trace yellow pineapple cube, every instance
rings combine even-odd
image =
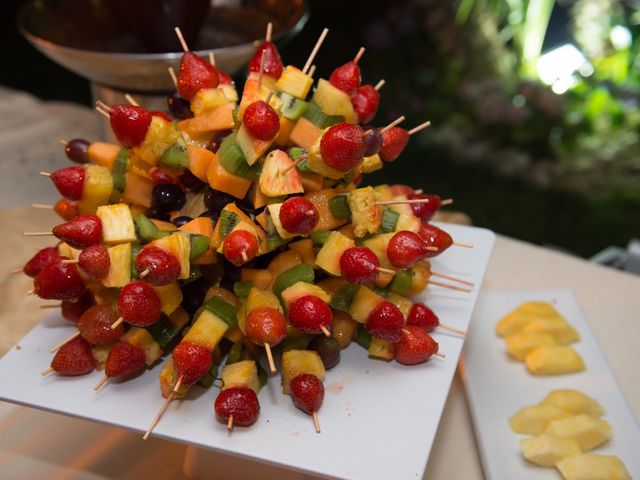
[[[406,321],[408,317],[409,312],[413,306],[413,302],[408,298],[403,296],[396,293],[390,293],[387,298],[388,301],[394,304],[399,308],[403,315]]]
[[[61,242],[58,246],[58,252],[60,256],[68,257],[71,259],[77,259],[82,251],[72,247],[65,242]]]
[[[520,332],[527,333],[542,333],[552,336],[556,343],[564,345],[578,341],[580,338],[579,333],[560,316],[551,316],[547,317],[543,317],[535,318],[524,327]]]
[[[368,349],[368,357],[373,358],[389,361],[394,359],[395,355],[395,351],[394,344],[387,342],[376,337],[372,337],[371,342]]]
[[[330,274],[336,276],[341,276],[340,259],[343,252],[349,248],[355,247],[355,242],[346,236],[336,231],[330,233],[321,249],[318,252],[316,259],[316,265]]]
[[[175,256],[181,267],[179,279],[187,279],[190,275],[190,260],[191,246],[189,236],[181,232],[176,232],[149,243],[149,244],[161,249]]]
[[[97,208],[96,214],[101,220],[102,226],[103,242],[109,244],[115,244],[135,241],[137,237],[133,220],[129,207],[124,204],[117,204],[113,205],[105,205]]]
[[[283,92],[303,100],[306,98],[313,83],[313,79],[308,75],[304,74],[301,70],[293,66],[289,65],[285,69],[275,85],[275,89]]]
[[[384,201],[393,200],[393,194],[389,185],[385,184],[381,184],[374,187],[373,188],[375,192],[377,200]]]
[[[352,220],[355,236],[359,238],[375,233],[380,226],[382,215],[382,209],[376,205],[376,196],[372,187],[364,187],[352,191],[348,197],[348,204],[351,212]]]
[[[322,158],[320,150],[320,144],[322,136],[327,129],[324,129],[309,149],[307,161],[307,166],[311,171],[315,173],[331,179],[338,180],[343,178],[345,174],[344,172],[338,170],[328,166]],[[305,121],[307,119],[301,119]]]
[[[130,243],[122,243],[122,244],[109,247],[107,250],[109,254],[110,262],[109,272],[102,282],[105,287],[114,288],[121,288],[131,282],[131,271],[132,247]]]
[[[585,370],[585,365],[580,355],[570,346],[555,345],[539,346],[530,352],[525,359],[525,363],[530,373],[537,375],[556,375],[574,373]]]
[[[543,399],[542,404],[554,405],[567,411],[573,414],[586,414],[595,417],[601,417],[604,413],[604,409],[597,401],[578,391],[567,389],[557,390],[551,392]]]
[[[421,229],[422,223],[420,219],[414,215],[409,215],[401,213],[398,218],[395,231],[397,232],[402,231],[410,231],[416,233]]]
[[[290,350],[283,353],[282,358],[281,377],[284,394],[290,394],[290,382],[296,377],[301,374],[308,374],[313,375],[322,381],[325,376],[325,370],[321,359],[317,352],[308,350]]]
[[[376,306],[384,300],[384,298],[365,286],[361,286],[354,296],[348,312],[354,320],[360,323],[366,323],[369,315]]]
[[[113,178],[111,172],[107,167],[95,165],[90,165],[86,167],[85,176],[85,181],[83,185],[83,190],[82,197],[78,204],[79,214],[94,214],[99,206],[108,204],[113,190]]]
[[[563,458],[581,453],[581,449],[575,441],[569,438],[562,438],[546,434],[542,434],[521,441],[521,449],[524,457],[531,462],[544,467],[553,467]]]
[[[526,302],[507,314],[497,323],[496,330],[499,336],[506,336],[510,334],[519,332],[534,319],[542,317],[559,317],[560,315],[554,307],[545,302]]]
[[[545,433],[563,438],[571,438],[576,442],[582,451],[588,451],[608,441],[612,436],[612,430],[608,422],[605,420],[584,414],[575,415],[551,421],[546,427]]]
[[[149,165],[154,165],[157,163],[164,152],[181,138],[181,134],[177,127],[172,123],[168,122],[160,116],[153,116],[153,117],[143,141],[139,147],[137,153],[137,157]]]
[[[331,298],[324,289],[316,285],[300,281],[282,291],[281,296],[287,308],[296,300],[305,296],[314,296],[319,298],[326,303],[330,302]]]
[[[536,405],[524,407],[521,409],[509,419],[509,424],[512,430],[517,433],[523,433],[537,435],[543,433],[551,421],[566,418],[570,416],[568,412],[553,405]]]
[[[259,391],[261,386],[258,376],[256,363],[252,360],[245,360],[225,365],[221,372],[222,386],[223,391],[230,388],[239,387],[247,387],[252,389],[257,394]]]
[[[215,348],[230,326],[208,309],[202,309],[191,327],[183,338],[184,341],[203,346],[212,352]]]
[[[383,163],[379,155],[375,153],[375,155],[363,158],[362,169],[363,173],[370,173],[378,170],[383,168]]]
[[[214,110],[219,107],[230,102],[234,102],[237,101],[237,93],[233,87],[231,87],[232,90],[221,88],[225,86],[221,86],[217,88],[204,88],[199,90],[191,101],[190,105],[191,109],[195,116],[201,115],[208,111]],[[233,94],[235,93],[235,99],[233,99],[234,95]]]
[[[179,377],[171,356],[164,364],[159,376],[161,388],[161,393],[164,398],[168,397],[174,389]],[[174,398],[178,399],[184,397],[189,389],[189,385],[181,384],[180,388],[174,393]]]
[[[343,116],[348,123],[358,123],[358,116],[353,107],[350,95],[337,88],[328,81],[324,79],[319,79],[313,97],[312,101],[320,107],[321,111],[327,115],[336,115]]]
[[[506,337],[506,341],[508,353],[515,358],[521,361],[524,361],[527,355],[533,350],[541,346],[552,345],[556,343],[554,339],[550,335],[542,333],[514,333]]]
[[[183,296],[179,284],[176,282],[161,286],[152,286],[160,300],[162,313],[166,315],[170,315],[182,304]]]
[[[91,348],[92,355],[95,361],[96,370],[100,371],[104,370],[107,357],[113,345],[112,342],[108,344],[96,345]]]
[[[144,351],[145,357],[145,362],[147,366],[150,366],[158,360],[162,354],[162,351],[158,343],[157,343],[146,329],[132,326],[121,338],[121,340]]]
[[[565,480],[631,480],[632,478],[623,462],[617,456],[599,455],[582,453],[565,458],[558,462],[557,467]]]

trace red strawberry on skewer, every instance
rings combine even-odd
[[[333,323],[333,314],[331,309],[326,302],[315,296],[311,295],[307,295],[297,299],[290,304],[288,314],[289,320],[294,327],[304,333],[311,334],[324,333],[327,337],[331,335],[328,328]]]
[[[431,220],[435,214],[442,207],[442,199],[437,195],[430,195],[415,193],[411,193],[407,195],[407,200],[428,200],[420,203],[412,203],[411,207],[415,216],[419,218],[425,223]]]
[[[166,285],[175,282],[178,278],[180,274],[181,268],[179,263],[175,256],[157,247],[152,246],[143,248],[136,258],[135,265],[138,276],[144,276],[145,281],[152,285],[159,286]]]
[[[277,134],[280,128],[279,117],[273,108],[265,101],[259,100],[249,105],[246,109],[243,115],[243,124],[251,135],[256,138],[263,141],[268,141],[274,138]]]
[[[272,23],[267,24],[267,30],[265,40],[256,50],[249,63],[248,70],[249,74],[253,72],[258,73],[261,71],[261,62],[263,74],[278,80],[283,71],[284,67],[278,51],[275,45],[271,40]],[[262,59],[264,54],[264,60]]]
[[[54,184],[54,185],[62,196],[70,200],[80,200],[82,197],[86,171],[83,167],[77,166],[70,166],[55,171],[49,175]],[[44,171],[40,173],[46,175]]]
[[[308,374],[300,374],[293,378],[290,383],[291,394],[294,405],[304,412],[312,416],[314,421],[314,425],[317,433],[321,433],[317,417],[317,413],[321,407],[324,397],[324,386],[321,380],[314,375]]]
[[[411,136],[426,128],[430,125],[430,121],[427,121],[407,131],[399,127],[394,126],[383,131],[383,144],[380,150],[380,156],[383,161],[390,162],[395,161],[402,152],[406,146],[410,137]]]
[[[95,366],[95,361],[93,357],[89,343],[81,337],[77,337],[72,340],[61,347],[52,360],[50,368],[41,373],[44,376],[54,372],[66,376],[77,376],[86,374],[94,370]]]
[[[107,249],[101,245],[92,245],[82,250],[78,258],[78,265],[80,268],[86,275],[95,280],[100,280],[105,278],[109,274],[110,266],[110,257]]]
[[[145,367],[145,355],[143,350],[132,345],[124,341],[117,341],[111,349],[105,363],[105,375],[108,377],[116,377],[128,375],[135,373]]]
[[[134,281],[124,286],[118,297],[118,309],[121,316],[119,321],[125,321],[131,325],[142,327],[153,325],[160,317],[161,311],[161,303],[160,299],[153,288],[149,284],[142,281]]]
[[[276,373],[276,368],[273,359],[271,348],[279,343],[286,337],[287,331],[287,326],[285,317],[277,308],[266,307],[252,309],[247,316],[245,322],[245,331],[247,336],[255,343],[265,348],[272,373]]]
[[[75,217],[69,221],[53,228],[52,233],[58,238],[75,248],[83,249],[92,245],[100,244],[102,241],[102,223],[99,217],[93,214],[83,214]]]
[[[314,204],[308,200],[302,197],[290,197],[283,203],[279,213],[279,219],[284,229],[291,233],[303,235],[309,234],[315,227],[318,223],[319,219],[318,211]]]
[[[33,278],[37,276],[44,267],[53,261],[60,258],[57,247],[47,247],[40,250],[27,262],[23,268],[23,272],[28,276]]]
[[[73,218],[79,214],[79,207],[77,202],[64,198],[62,198],[55,203],[53,208],[56,213],[62,218],[67,221],[71,220]]]
[[[115,328],[111,328],[118,318],[112,308],[106,305],[95,305],[87,310],[81,317],[78,322],[79,334],[92,345],[101,345],[110,343],[119,339],[125,332],[124,326],[120,325]]]
[[[203,346],[188,342],[182,341],[173,350],[172,356],[175,367],[182,384],[191,385],[199,381],[210,370],[212,363],[212,355],[210,351]]]
[[[402,313],[396,305],[388,301],[382,301],[372,310],[367,319],[366,326],[368,332],[373,336],[387,342],[394,343],[401,339],[402,335],[402,329],[404,325],[404,318]]]
[[[374,118],[378,108],[380,97],[380,93],[371,85],[363,85],[352,91],[350,95],[352,105],[358,116],[359,123],[368,123]]]
[[[364,48],[361,48],[354,59],[336,68],[332,73],[329,79],[330,83],[335,87],[349,94],[360,86],[361,78],[361,74],[358,62],[364,52]]]
[[[437,355],[444,356],[438,353],[438,343],[420,327],[413,325],[409,325],[402,330],[402,337],[395,345],[395,359],[400,363],[407,365],[414,365],[425,362],[433,355]]]
[[[60,257],[44,266],[34,279],[34,293],[43,299],[76,301],[82,297],[86,289],[82,279],[75,265],[62,263],[66,257]]]
[[[398,268],[408,268],[412,266],[427,255],[428,251],[427,247],[420,236],[410,231],[400,231],[393,235],[388,244],[387,249],[387,255],[392,265]]]
[[[427,246],[436,247],[437,251],[427,251],[427,257],[433,257],[440,254],[450,247],[453,243],[452,237],[445,231],[433,225],[427,223],[423,223],[418,232],[418,234],[423,240]]]
[[[407,325],[417,326],[428,333],[439,327],[462,335],[466,335],[466,331],[447,325],[441,324],[437,315],[428,307],[424,304],[420,303],[416,303],[412,305],[407,318]]]
[[[73,323],[77,323],[81,317],[88,309],[94,305],[94,301],[91,292],[87,291],[80,299],[74,302],[63,300],[61,306],[61,314],[63,318]]]
[[[250,426],[257,420],[260,410],[260,405],[256,394],[251,388],[245,387],[233,387],[221,391],[215,400],[214,409],[216,414],[219,419],[228,425],[229,431],[233,425],[246,426]]]
[[[249,232],[244,230],[235,230],[225,238],[223,246],[223,254],[228,261],[237,266],[241,266],[254,258],[258,251],[259,246],[256,236]]]
[[[364,156],[365,150],[365,144],[363,140],[363,131],[359,126],[347,123],[337,123],[329,128],[322,137],[320,144],[320,151],[323,161],[330,167],[345,173],[356,166]]]
[[[379,260],[373,251],[366,247],[353,247],[344,251],[340,259],[340,264],[342,276],[350,283],[359,284],[365,284],[372,283],[376,278],[378,274],[379,264]]]
[[[181,98],[190,101],[195,97],[199,90],[206,88],[214,88],[218,86],[219,82],[218,73],[214,65],[202,59],[190,51],[185,41],[179,28],[177,26],[175,30],[184,52],[181,59],[177,83],[177,88]]]

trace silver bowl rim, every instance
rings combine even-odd
[[[54,50],[63,51],[77,55],[90,55],[95,57],[110,58],[120,58],[128,60],[159,60],[178,61],[182,56],[184,52],[144,53],[107,52],[92,50],[88,50],[60,45],[28,31],[24,25],[24,21],[28,10],[36,0],[32,0],[22,5],[19,10],[16,21],[18,29],[23,36],[31,43],[48,50]],[[273,40],[277,41],[299,32],[304,27],[310,15],[307,0],[302,0],[302,14],[293,26],[286,30],[278,34],[273,36]],[[192,51],[200,56],[206,56],[210,52],[223,54],[223,53],[241,48],[256,47],[261,42],[260,38],[252,41],[231,46]]]

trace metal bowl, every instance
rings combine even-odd
[[[174,88],[167,71],[169,67],[178,67],[182,51],[158,53],[108,51],[114,48],[87,49],[82,47],[94,43],[96,36],[113,34],[108,28],[102,29],[87,27],[89,40],[82,40],[83,29],[77,26],[70,29],[69,2],[33,0],[22,7],[18,16],[18,27],[27,40],[48,58],[96,84],[120,90],[134,92],[166,92]],[[297,34],[304,26],[308,18],[308,10],[304,0],[276,1],[275,0],[235,2],[235,7],[227,2],[222,6],[218,1],[212,2],[210,12],[203,24],[203,29],[209,29],[207,39],[216,39],[215,20],[209,22],[210,17],[220,18],[220,12],[231,14],[235,12],[238,18],[238,28],[246,40],[241,43],[207,49],[197,49],[196,53],[206,58],[210,51],[214,53],[217,67],[231,74],[236,73],[249,61],[269,21],[274,21],[274,41],[283,41]],[[92,0],[82,7],[73,0],[75,9],[83,10],[82,14],[86,16],[86,9],[101,3]],[[69,39],[61,38],[61,31],[74,31]],[[102,15],[94,14],[93,19],[100,19]],[[205,46],[214,43],[202,40]],[[67,10],[61,9],[67,3]],[[144,50],[136,47],[130,50]]]

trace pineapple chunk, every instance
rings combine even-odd
[[[170,357],[168,361],[164,364],[159,376],[162,398],[167,398],[172,392],[179,377],[174,365],[172,357]],[[183,384],[181,384],[180,388],[174,393],[173,397],[177,399],[182,398],[185,396],[190,386]]]
[[[275,85],[275,89],[283,92],[295,97],[303,100],[306,98],[313,83],[313,79],[294,66],[289,65],[285,69]]]
[[[367,187],[354,190],[348,195],[348,204],[351,211],[353,225],[355,236],[359,238],[376,232],[380,226],[382,214],[381,209],[376,204],[376,196],[372,187]]]
[[[281,377],[284,394],[290,394],[290,382],[296,377],[301,374],[310,374],[315,376],[322,381],[325,376],[325,370],[321,359],[317,352],[306,350],[290,350],[283,353],[282,358]]]
[[[233,87],[230,89],[221,88],[208,88],[200,89],[192,100],[190,106],[193,113],[197,116],[202,114],[208,111],[213,110],[229,102],[235,103],[237,100],[237,93]]]
[[[78,204],[79,214],[94,214],[99,206],[108,204],[113,190],[113,180],[111,172],[107,167],[95,165],[90,165],[86,168],[85,177],[85,181],[83,187],[82,197]]]
[[[307,167],[315,173],[331,179],[338,180],[342,179],[346,173],[328,166],[323,159],[320,152],[320,146],[322,135],[316,139],[316,140],[309,150],[309,155],[307,159]],[[322,133],[326,131],[325,129]]]
[[[326,303],[329,303],[331,299],[329,295],[319,286],[300,281],[282,291],[281,296],[287,308],[296,300],[305,296],[314,296],[319,298]]]
[[[376,198],[381,201],[387,201],[393,199],[393,194],[389,185],[385,184],[380,184],[382,185],[377,185],[373,188],[376,194]]]
[[[268,197],[276,197],[304,192],[303,186],[297,168],[287,169],[294,163],[287,153],[281,150],[274,150],[268,154],[263,165],[262,172],[259,179],[259,187],[261,192]]]
[[[523,433],[537,435],[543,433],[551,421],[567,418],[571,415],[568,412],[553,405],[537,405],[524,407],[520,410],[509,419],[509,424],[512,430],[517,433]]]
[[[243,302],[236,315],[238,321],[238,325],[243,334],[246,334],[245,329],[245,324],[246,318],[251,311],[258,308],[267,307],[276,309],[282,313],[283,313],[282,307],[277,297],[272,292],[265,290],[263,290],[253,287],[249,292],[247,299]]]
[[[535,316],[560,316],[559,312],[553,306],[547,302],[537,301],[533,301],[531,302],[527,302],[519,306],[517,310],[523,313],[528,314]]]
[[[549,393],[540,404],[554,405],[573,414],[586,414],[595,417],[601,417],[604,413],[604,409],[597,401],[580,392],[575,390],[566,389],[564,390],[556,390]]]
[[[176,232],[154,241],[149,244],[161,249],[175,256],[182,268],[178,279],[187,279],[190,275],[190,258],[191,248],[189,236],[180,232]]]
[[[353,319],[360,323],[366,323],[369,315],[376,306],[384,300],[384,298],[365,286],[361,286],[355,295],[349,308],[349,313]]]
[[[198,315],[195,321],[182,340],[187,342],[191,342],[195,344],[203,346],[210,351],[213,351],[230,326],[208,309],[202,309]]]
[[[136,240],[136,234],[135,227],[129,207],[124,204],[117,204],[113,205],[106,205],[98,207],[96,214],[101,220],[102,226],[103,242],[109,244],[115,244],[128,242],[132,242]]]
[[[401,213],[398,218],[396,225],[396,232],[403,231],[410,231],[416,233],[421,229],[422,223],[420,219],[414,215],[409,215]]]
[[[363,158],[362,169],[363,173],[370,173],[382,169],[383,163],[379,155],[375,153],[375,155]]]
[[[121,243],[123,244],[113,246],[107,249],[110,259],[110,265],[108,274],[102,281],[103,285],[110,288],[114,287],[121,288],[131,282],[131,270],[132,248],[131,243]]]
[[[394,344],[385,341],[372,336],[370,345],[368,349],[368,357],[373,358],[389,361],[393,360],[395,357],[395,351]]]
[[[565,480],[631,480],[632,478],[624,464],[619,458],[615,456],[588,454],[583,453],[565,458],[558,462],[557,467]]]
[[[146,329],[137,327],[131,327],[121,338],[121,340],[144,351],[145,357],[145,362],[147,366],[150,366],[158,360],[162,354],[162,351],[158,343],[157,343]]]
[[[564,345],[578,341],[580,337],[577,331],[560,316],[557,316],[536,318],[527,324],[522,330],[523,333],[543,333],[552,336],[557,343]]]
[[[412,279],[409,293],[412,295],[416,295],[422,292],[427,287],[429,279],[431,275],[431,265],[428,260],[424,260],[417,263],[412,268]]]
[[[250,134],[243,124],[237,131],[235,140],[237,145],[242,151],[248,165],[252,165],[258,161],[258,160],[269,147],[272,143],[272,140],[265,141],[257,139]]]
[[[316,265],[330,274],[336,276],[341,276],[340,259],[343,252],[349,248],[355,247],[355,242],[339,232],[334,231],[329,234],[322,248],[318,252],[316,259]]]
[[[256,363],[252,360],[245,360],[226,365],[221,371],[222,387],[223,391],[230,388],[239,387],[247,387],[252,389],[257,394],[260,389],[260,382],[258,376]]]
[[[297,236],[297,234],[288,232],[282,225],[279,215],[283,204],[279,203],[277,204],[271,204],[266,207],[269,213],[271,221],[277,232],[279,236],[283,239],[288,239],[293,238]]]
[[[82,250],[73,248],[68,244],[62,241],[58,246],[58,252],[60,256],[68,257],[71,259],[77,259],[79,256]]]
[[[571,347],[558,345],[548,345],[539,347],[531,351],[525,358],[525,363],[531,374],[538,375],[553,375],[566,374],[578,372],[585,370],[585,366],[583,361],[579,354]]]
[[[96,370],[101,371],[104,369],[107,358],[110,351],[113,345],[111,342],[107,344],[97,345],[91,348],[92,355],[95,361]]]
[[[358,123],[358,117],[353,107],[350,96],[346,93],[332,85],[330,82],[324,79],[319,79],[312,101],[319,106],[323,113],[327,115],[336,115],[343,116],[348,123]]]
[[[406,321],[408,317],[409,312],[413,306],[413,302],[408,298],[403,296],[396,293],[392,293],[388,295],[387,300],[395,305],[399,308],[403,315]]]
[[[524,457],[531,462],[544,467],[554,467],[556,463],[564,458],[581,453],[579,446],[575,441],[569,438],[562,438],[544,434],[529,438],[521,441],[521,448]]]
[[[508,353],[515,358],[521,361],[524,361],[527,355],[533,350],[541,346],[553,345],[557,342],[550,335],[542,333],[516,333],[507,336],[506,341]]]
[[[172,123],[168,122],[160,116],[153,116],[145,137],[137,152],[137,157],[149,165],[154,165],[157,163],[164,152],[181,138],[181,134],[177,127]]]
[[[546,302],[528,302],[523,304],[502,318],[497,324],[496,329],[499,336],[504,336],[521,331],[526,325],[536,318],[552,316],[560,316],[555,308]]]
[[[166,315],[170,315],[182,304],[183,296],[179,285],[176,281],[167,285],[159,286],[152,286],[161,301],[161,311]]]
[[[575,415],[551,421],[546,427],[545,433],[559,437],[573,439],[578,445],[582,451],[588,451],[608,441],[612,436],[612,429],[607,421],[584,414]]]

